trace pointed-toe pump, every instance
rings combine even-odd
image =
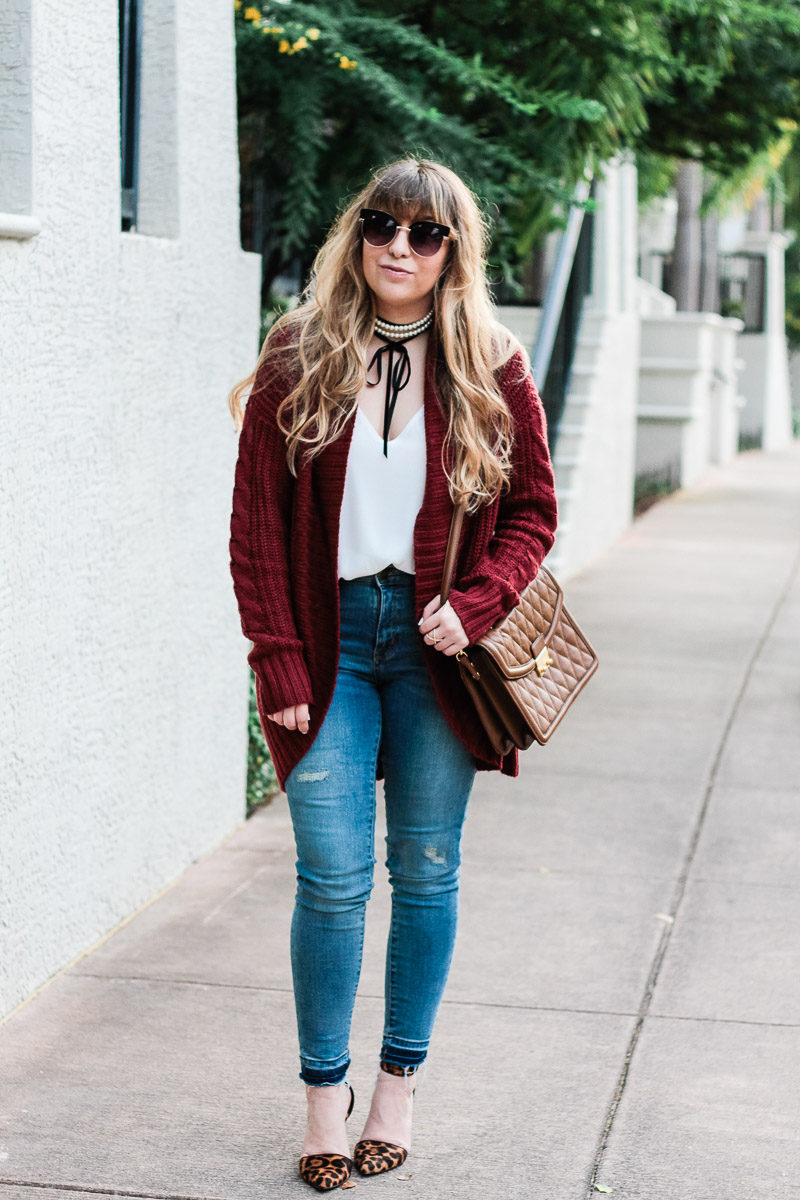
[[[323,1191],[336,1189],[349,1180],[354,1162],[349,1156],[332,1153],[304,1155],[299,1161],[299,1172],[302,1179],[317,1190]],[[350,1101],[345,1120],[351,1115],[354,1104],[354,1091],[350,1085]]]
[[[354,1162],[360,1173],[364,1175],[373,1175],[385,1172],[399,1167],[406,1159],[408,1150],[404,1147],[381,1140],[365,1139],[358,1142],[354,1150]]]
[[[361,1139],[354,1148],[354,1163],[361,1175],[374,1175],[395,1169],[404,1163],[408,1154],[408,1149],[398,1144],[376,1139]],[[394,1075],[405,1075],[403,1068],[382,1061],[380,1065],[381,1070]],[[412,1089],[412,1096],[417,1087]]]

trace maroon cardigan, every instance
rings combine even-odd
[[[282,791],[290,771],[311,745],[328,711],[336,681],[340,648],[338,568],[339,522],[355,408],[336,439],[307,464],[299,454],[296,480],[286,465],[285,442],[275,420],[276,407],[290,389],[290,383],[261,365],[247,403],[239,443],[230,527],[230,565],[243,633],[253,643],[247,657],[255,676],[259,717]],[[514,421],[511,490],[464,519],[449,599],[471,644],[518,603],[521,591],[534,577],[555,539],[557,507],[542,404],[521,354],[517,352],[499,372],[499,384]],[[447,421],[436,379],[435,338],[430,337],[426,362],[424,397],[427,462],[424,498],[414,526],[415,614],[418,620],[426,604],[439,593],[452,508],[441,456]],[[471,753],[478,769],[519,775],[517,748],[502,758],[493,750],[461,681],[455,656],[446,655],[421,641],[433,686],[448,723]],[[305,701],[309,704],[309,733],[289,730],[266,715]],[[383,779],[383,765],[379,755],[375,779]]]

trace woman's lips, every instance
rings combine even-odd
[[[393,278],[401,279],[410,276],[412,273],[401,268],[396,268],[386,265],[382,265],[381,268],[388,275]]]

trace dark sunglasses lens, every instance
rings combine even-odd
[[[421,256],[432,256],[437,253],[443,242],[443,232],[441,226],[428,222],[420,222],[412,224],[409,236],[409,243],[413,251]]]
[[[374,247],[380,247],[388,245],[391,241],[397,228],[397,221],[385,214],[373,213],[363,217],[363,235],[365,240]]]

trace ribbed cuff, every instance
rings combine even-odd
[[[293,650],[284,649],[280,653],[262,657],[251,664],[260,685],[262,703],[268,714],[303,703],[313,703],[313,692],[307,666],[301,649]]]
[[[448,594],[448,600],[460,620],[470,644],[474,644],[482,636],[489,631],[496,621],[508,612],[513,605],[504,608],[502,598],[490,588],[483,584],[480,589],[462,590],[451,587]]]

